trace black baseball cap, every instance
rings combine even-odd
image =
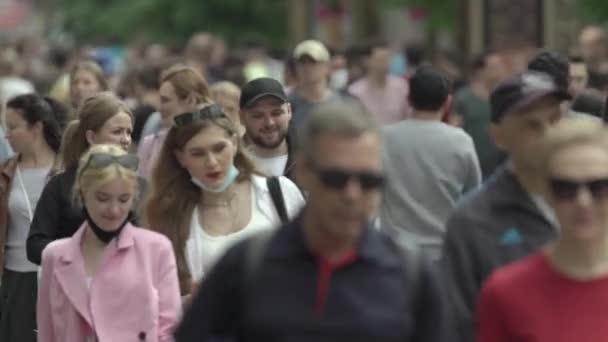
[[[538,100],[547,96],[555,96],[559,99],[566,100],[570,98],[568,92],[557,85],[552,77],[547,74],[528,70],[500,83],[493,91],[490,97],[492,122],[496,123],[500,122],[505,115],[526,108]]]
[[[245,108],[250,107],[259,99],[265,96],[273,96],[287,103],[287,97],[281,83],[272,78],[264,77],[262,78],[258,78],[251,81],[244,85],[241,90],[240,103],[240,108]]]

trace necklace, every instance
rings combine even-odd
[[[227,195],[227,199],[222,200],[213,202],[203,200],[201,204],[202,207],[205,208],[227,207],[229,207],[232,205],[236,198],[236,192],[232,192]]]

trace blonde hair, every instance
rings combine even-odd
[[[211,97],[215,102],[217,97],[222,95],[235,98],[238,103],[241,91],[239,87],[233,83],[229,81],[221,81],[211,85],[210,90]]]
[[[608,128],[600,121],[591,117],[576,117],[572,118],[565,118],[549,129],[543,143],[543,152],[540,157],[541,158],[541,170],[545,177],[549,173],[552,161],[556,154],[565,149],[574,145],[592,145],[604,147],[608,153]]]
[[[137,171],[129,169],[117,163],[113,163],[107,166],[100,168],[93,167],[89,162],[92,154],[99,153],[109,154],[115,157],[119,157],[128,154],[123,149],[116,145],[106,144],[98,144],[91,147],[80,159],[77,172],[76,180],[74,184],[73,197],[74,203],[78,206],[82,205],[80,196],[89,190],[94,189],[116,179],[122,179],[126,180],[132,185],[134,192],[134,201],[138,196],[138,176]]]

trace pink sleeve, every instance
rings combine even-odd
[[[38,288],[38,295],[36,315],[37,319],[38,341],[45,342],[55,342],[55,337],[52,320],[54,313],[51,312],[50,297],[50,288],[54,264],[53,266],[54,260],[52,253],[52,246],[47,246],[42,253],[42,258],[39,283]]]
[[[490,277],[490,280],[486,282],[481,291],[478,303],[477,312],[477,342],[507,342],[510,340],[508,330],[505,325],[505,318],[503,314],[505,308],[501,303],[500,297],[496,290],[494,282]]]
[[[141,177],[148,179],[148,160],[150,157],[150,153],[151,143],[150,136],[146,136],[143,140],[139,146],[137,152],[137,156],[139,159],[139,166],[138,170]]]
[[[159,263],[160,276],[156,285],[159,297],[159,331],[159,342],[169,342],[173,341],[173,331],[177,324],[182,311],[182,303],[180,295],[180,291],[175,258],[172,246],[169,240],[164,239],[165,243],[161,251],[159,251],[159,258],[157,259]]]

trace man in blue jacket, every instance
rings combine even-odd
[[[508,162],[496,171],[480,190],[471,194],[462,201],[448,220],[446,237],[443,248],[442,265],[445,284],[457,323],[460,341],[473,342],[475,329],[474,318],[478,293],[484,281],[495,269],[528,255],[555,237],[557,233],[556,220],[551,210],[541,198],[537,173],[540,144],[546,130],[561,119],[560,103],[569,96],[563,89],[556,85],[554,79],[547,74],[531,71],[527,71],[499,84],[491,95],[492,118],[491,133],[497,145],[508,154]]]

